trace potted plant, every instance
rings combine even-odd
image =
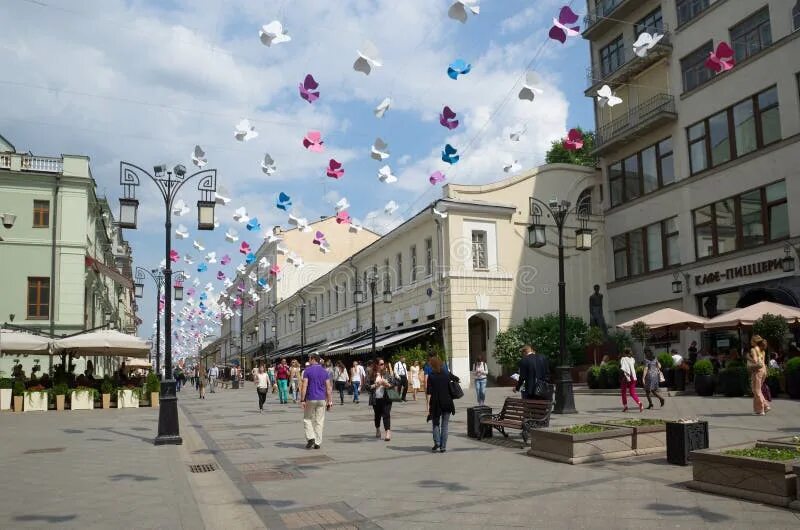
[[[779,395],[781,389],[781,385],[780,380],[782,376],[781,370],[777,368],[769,368],[767,371],[767,376],[765,382],[769,389],[772,397],[775,397]]]
[[[84,386],[79,386],[72,390],[70,404],[71,410],[92,410],[94,407],[94,401],[98,394],[99,394],[97,390],[93,388]]]
[[[589,388],[594,389],[598,389],[603,387],[602,374],[602,368],[597,366],[593,366],[588,369],[587,374],[587,384]]]
[[[36,384],[28,388],[25,392],[25,397],[23,406],[25,411],[47,411],[48,407],[48,391],[41,385]]]
[[[663,352],[657,356],[665,381],[659,386],[664,386],[668,388],[674,387],[674,361],[671,355],[667,352]]]
[[[151,407],[155,408],[159,408],[160,382],[156,374],[152,372],[148,374],[145,385],[147,394],[150,396],[150,401]]]
[[[706,359],[701,359],[694,364],[694,386],[696,394],[700,396],[713,396],[715,388],[712,363]]]
[[[650,334],[649,326],[645,322],[641,321],[637,321],[632,324],[631,330],[631,336],[636,340],[640,342],[642,346],[642,352],[645,348]]]
[[[718,391],[728,397],[739,397],[744,396],[748,388],[748,383],[749,379],[746,367],[742,361],[730,361],[725,368],[719,371],[718,384]]]
[[[611,389],[620,387],[620,382],[621,370],[617,361],[609,361],[601,367],[601,372],[602,376],[601,379],[603,383],[603,387]]]
[[[115,391],[114,385],[111,379],[107,375],[103,380],[100,386],[100,390],[102,398],[102,409],[110,409],[111,394]]]
[[[117,408],[138,408],[142,392],[142,388],[134,385],[127,385],[117,389]]]
[[[63,383],[60,383],[53,386],[51,390],[51,395],[53,395],[55,399],[55,405],[57,411],[63,411],[65,408],[65,400],[66,394],[70,391],[67,385]]]
[[[14,385],[14,379],[8,378],[0,378],[0,410],[10,410],[12,405],[12,393]]]
[[[786,389],[791,399],[800,399],[800,357],[795,357],[788,360],[785,367]]]
[[[25,387],[22,381],[17,380],[14,384],[12,392],[13,394],[14,412],[23,412],[23,402],[25,391]]]
[[[606,343],[606,337],[602,329],[597,326],[590,326],[587,332],[586,339],[587,346],[591,347],[593,354],[593,366],[598,366],[597,358],[598,348]]]

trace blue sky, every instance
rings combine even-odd
[[[502,163],[517,159],[524,169],[542,163],[547,145],[574,125],[593,128],[591,101],[583,95],[589,46],[578,37],[564,45],[547,39],[547,32],[563,1],[483,0],[480,13],[462,24],[447,17],[450,0],[303,0],[230,2],[218,0],[129,1],[35,2],[13,0],[0,5],[0,18],[19,22],[4,30],[0,66],[16,75],[0,83],[0,96],[9,104],[0,109],[1,132],[20,149],[40,154],[72,153],[90,155],[99,193],[107,195],[116,210],[120,159],[149,168],[161,162],[191,166],[190,154],[197,143],[206,150],[209,166],[219,170],[219,183],[229,191],[233,202],[217,209],[221,229],[201,236],[208,249],[234,258],[226,273],[241,261],[236,247],[222,239],[227,226],[247,231],[230,217],[242,205],[266,227],[286,223],[286,215],[273,206],[281,190],[293,197],[294,214],[312,219],[334,213],[333,205],[341,196],[349,199],[351,217],[383,233],[441,194],[426,179],[433,170],[443,170],[450,182],[490,182],[506,177]],[[140,230],[125,232],[133,246],[136,265],[152,268],[163,258],[163,207],[149,181],[140,188]],[[389,164],[400,181],[390,185],[379,183],[376,171],[383,165],[368,157],[371,144],[378,135],[390,144]],[[192,207],[189,214],[172,222],[188,226],[191,237],[173,243],[181,253],[201,257],[190,245],[196,235],[195,186],[187,185],[181,197]],[[363,41],[371,40],[380,51],[384,65],[366,76],[351,69]],[[257,38],[260,26],[277,19],[285,25],[293,41],[266,48]],[[518,100],[517,94],[529,66],[541,76],[544,93],[532,103]],[[311,106],[299,97],[297,86],[308,72],[320,83],[321,98]],[[151,335],[155,304],[152,289],[140,304],[142,337]],[[244,144],[233,139],[234,127],[241,118],[250,118],[260,136]],[[300,142],[308,130],[321,130],[327,149],[321,154],[305,151]],[[472,63],[472,72],[454,81],[446,76],[447,65],[458,57]],[[452,106],[462,123],[451,132],[437,122],[443,105]],[[451,168],[439,160],[439,152],[448,141],[459,150],[463,159]],[[329,158],[344,162],[345,176],[337,181],[324,176]],[[259,161],[269,152],[279,168],[274,176],[262,174]],[[374,117],[373,108],[387,95],[394,103],[381,121]],[[522,142],[510,143],[507,132],[519,124],[529,129]],[[390,217],[382,207],[391,199],[401,207]],[[201,280],[216,282],[217,264]],[[263,233],[242,238],[257,247]],[[576,13],[586,11],[583,2],[572,2]]]

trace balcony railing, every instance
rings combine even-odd
[[[12,155],[6,154],[0,154],[0,169],[10,169],[11,167],[11,161]]]
[[[59,157],[49,157],[15,153],[4,153],[0,155],[0,169],[6,169],[22,171],[28,171],[50,173],[63,173],[63,159]]]
[[[619,6],[630,0],[609,0],[601,1],[603,0],[595,2],[595,9],[587,14],[584,18],[584,28],[587,30],[599,21],[608,17],[616,11]]]
[[[648,126],[660,123],[662,119],[674,120],[677,116],[675,109],[674,96],[667,94],[659,94],[630,109],[627,113],[598,128],[595,135],[596,153],[603,147],[607,147],[614,141],[624,140],[635,134],[643,132]]]
[[[602,84],[611,84],[615,82],[621,83],[640,72],[672,51],[671,34],[668,27],[663,28],[656,31],[664,36],[644,57],[640,57],[633,52],[633,41],[625,40],[620,51],[620,59],[617,64],[611,65],[594,64],[588,67],[586,72],[587,82],[587,92],[593,88]]]

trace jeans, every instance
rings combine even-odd
[[[293,395],[293,399],[296,401],[300,401],[300,383],[299,379],[292,379],[291,382]]]
[[[477,400],[479,405],[483,405],[485,401],[485,392],[487,379],[483,378],[484,379],[475,379],[475,387],[477,396]]]
[[[344,402],[344,394],[346,383],[347,382],[341,381],[336,381],[335,383],[335,387],[338,392],[340,396],[340,402],[343,406]]]
[[[353,390],[353,402],[358,402],[359,400],[359,395],[360,381],[354,381],[352,382]]]
[[[435,445],[442,449],[446,449],[448,434],[448,429],[450,416],[450,412],[445,412],[440,416],[434,417],[432,418],[433,428],[433,440]]]
[[[391,412],[392,402],[386,397],[378,399],[377,397],[374,401],[373,409],[374,413],[374,422],[376,429],[380,428],[381,420],[383,421],[383,426],[385,430],[391,430]]]
[[[279,379],[278,382],[279,395],[279,399],[280,403],[288,403],[288,380],[284,379]]]
[[[178,379],[176,379],[176,391],[179,392],[181,388],[181,381],[178,377]]]
[[[258,388],[257,391],[259,403],[259,409],[262,410],[267,396],[267,389],[265,388]]]
[[[311,400],[306,402],[304,410],[304,423],[305,435],[307,440],[314,440],[317,445],[321,445],[322,441],[322,437],[326,408],[326,404],[325,400]]]

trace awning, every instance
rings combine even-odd
[[[746,327],[753,326],[756,320],[767,314],[777,315],[782,317],[790,324],[794,324],[800,322],[800,308],[764,301],[742,308],[732,310],[715,317],[707,321],[705,325],[705,329],[724,328],[733,329],[741,326]]]
[[[271,353],[268,357],[268,361],[285,357],[288,358],[301,356],[301,349],[304,355],[317,351],[317,347],[325,342],[324,340],[306,344],[301,348],[301,345],[297,344],[291,346]]]
[[[85,266],[112,279],[116,283],[128,289],[133,289],[133,283],[131,279],[127,278],[117,271],[117,270],[102,263],[89,256],[85,256]]]
[[[35,354],[37,353],[45,355],[49,353],[51,346],[51,340],[47,338],[20,331],[16,331],[4,329],[0,331],[0,354]]]
[[[53,343],[53,351],[68,350],[73,353],[83,356],[95,355],[100,356],[123,356],[145,358],[150,355],[151,344],[138,337],[121,333],[114,330],[100,330],[94,332],[84,333],[56,340]]]
[[[437,328],[434,327],[420,329],[401,332],[396,332],[379,340],[376,337],[375,351],[380,351],[388,347],[412,340],[421,336],[434,333]],[[351,354],[358,354],[372,352],[371,339],[367,345],[352,348],[350,351]]]

